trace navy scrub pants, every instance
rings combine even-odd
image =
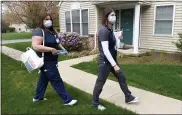
[[[72,98],[66,90],[63,82],[61,78],[58,70],[56,64],[54,64],[54,66],[47,69],[45,69],[45,67],[42,68],[40,74],[40,75],[37,85],[36,92],[36,96],[35,94],[34,99],[43,99],[44,97],[45,92],[49,81],[50,81],[51,84],[54,89],[61,98],[63,100],[64,104],[71,102]]]

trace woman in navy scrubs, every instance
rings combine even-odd
[[[116,20],[116,16],[114,10],[111,8],[105,8],[103,14],[102,21],[102,25],[98,33],[98,41],[99,55],[98,64],[99,62],[98,73],[98,77],[96,81],[93,93],[93,96],[92,105],[98,109],[99,110],[103,110],[107,109],[103,106],[99,104],[99,96],[105,83],[107,78],[108,78],[110,72],[112,72],[114,75],[118,80],[120,86],[125,96],[125,102],[128,103],[135,103],[139,101],[139,98],[133,96],[128,88],[126,81],[125,76],[118,64],[117,60],[117,56],[116,39],[113,34],[113,24],[114,24]]]
[[[64,49],[64,47],[60,44],[59,43],[56,38],[57,35],[56,32],[53,27],[53,22],[52,18],[50,14],[47,14],[41,19],[39,28],[37,28],[33,31],[32,36],[32,44],[33,48],[37,53],[37,54],[41,56],[42,52],[44,52],[44,64],[42,68],[40,70],[40,76],[38,81],[36,90],[36,94],[33,99],[33,102],[36,102],[42,100],[46,100],[46,98],[44,98],[44,95],[49,81],[54,89],[64,102],[64,105],[73,105],[77,103],[77,100],[73,100],[69,93],[66,90],[63,82],[60,75],[57,67],[58,59],[58,49],[60,48]],[[45,45],[43,47],[43,34],[42,30],[43,30],[45,35],[45,39],[44,41]]]

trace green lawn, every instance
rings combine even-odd
[[[136,87],[150,91],[167,96],[172,97],[177,99],[182,100],[182,89],[181,91],[182,83],[182,66],[180,65],[159,64],[143,64],[139,63],[141,64],[123,64],[121,65],[124,72],[126,76],[128,84],[132,86]],[[94,61],[90,61],[92,62],[86,62],[75,65],[73,67],[87,72],[92,74],[97,75],[98,71],[98,66],[96,62]],[[111,74],[110,73],[109,79],[114,80],[116,80],[116,78]]]
[[[5,44],[5,46],[13,48],[24,52],[26,51],[26,47],[31,47],[31,42],[25,42],[21,43],[17,43]],[[65,55],[59,55],[59,59],[57,60],[61,61],[70,59],[72,58]]]
[[[31,47],[31,42],[24,42],[20,43],[16,43],[4,44],[4,46],[5,46],[19,50],[25,52],[27,47]]]
[[[66,88],[70,94],[78,100],[78,104],[76,106],[70,107],[64,106],[61,100],[50,85],[48,87],[46,92],[46,96],[48,99],[47,101],[37,102],[39,103],[34,103],[33,104],[32,99],[35,93],[36,83],[38,79],[38,75],[37,72],[32,73],[30,74],[22,64],[21,66],[21,62],[16,61],[2,54],[1,62],[2,66],[2,76],[1,81],[2,79],[2,89],[1,87],[2,93],[2,106],[1,110],[2,114],[72,114],[124,114],[134,114],[134,113],[116,106],[105,101],[101,100],[101,103],[107,107],[108,109],[105,111],[99,111],[92,107],[91,108],[91,104],[92,96],[91,95],[70,86],[71,85],[65,84]]]
[[[23,32],[25,33],[3,33],[2,36],[2,40],[9,40],[22,39],[30,39],[32,37],[32,33],[28,32]]]

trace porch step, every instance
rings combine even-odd
[[[139,49],[139,53],[135,54],[137,53],[133,53],[133,49],[128,49],[126,50],[122,49],[118,49],[119,54],[123,55],[124,57],[124,55],[129,56],[133,56],[138,57],[144,55],[150,55],[151,51],[152,50],[144,49]]]

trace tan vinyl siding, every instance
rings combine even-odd
[[[174,44],[171,43],[176,40],[180,38],[178,38],[178,33],[181,32],[182,32],[182,3],[178,2],[174,3],[174,1],[172,4],[175,4],[175,14],[174,23],[173,32],[173,36],[161,36],[153,35],[154,17],[155,4],[156,5],[167,4],[165,3],[153,2],[151,6],[146,6],[142,7],[141,25],[141,30],[140,43],[140,47],[142,48],[146,48],[160,50],[172,51],[176,51],[177,50]],[[168,3],[170,4],[172,3]]]
[[[98,26],[97,30],[101,27],[102,23],[102,17],[104,8],[98,8]]]
[[[88,23],[88,33],[90,34],[94,34],[96,30],[96,10],[95,5],[91,4],[91,2],[79,2],[80,4],[80,8],[83,9],[88,9],[88,20],[89,18]],[[74,3],[72,2],[63,2],[60,8],[60,30],[61,32],[65,32],[66,31],[65,22],[65,11],[70,11],[70,9],[71,3]]]
[[[66,31],[65,22],[65,11],[69,11],[70,9],[70,3],[72,2],[62,2],[59,13],[59,17],[60,29],[61,32],[65,32]]]

